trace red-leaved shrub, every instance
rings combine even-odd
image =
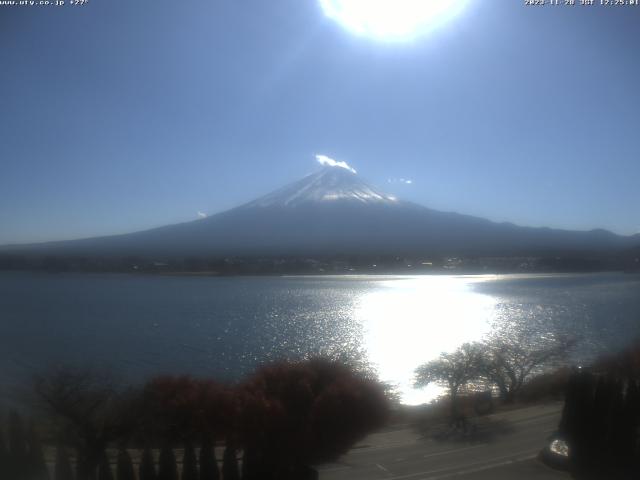
[[[162,376],[151,380],[145,387],[143,391],[143,402],[145,413],[145,427],[147,435],[158,436],[164,440],[172,441],[188,439],[202,440],[203,436],[216,435],[225,435],[233,426],[233,420],[236,416],[235,411],[235,395],[222,385],[210,380],[195,379],[189,376]]]
[[[252,458],[270,470],[276,469],[285,472],[292,468],[335,460],[368,433],[382,426],[389,415],[389,402],[380,384],[340,363],[324,359],[314,359],[296,363],[279,363],[259,369],[241,388],[241,440],[247,450],[252,450]]]

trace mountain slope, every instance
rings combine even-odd
[[[355,202],[366,205],[395,205],[398,201],[396,197],[389,195],[366,183],[359,178],[355,172],[342,167],[324,167],[323,169],[298,181],[288,185],[243,206],[242,208],[271,207],[299,207],[322,203],[345,202]]]
[[[491,222],[477,217],[437,211],[397,199],[364,182],[351,169],[325,165],[320,171],[237,208],[200,220],[124,235],[11,247],[11,251],[36,252],[45,254],[119,256],[132,255],[155,256],[254,255],[302,255],[350,253],[397,254],[416,253],[450,255],[514,255],[561,254],[567,252],[609,252],[640,245],[640,237],[624,237],[602,230],[583,232],[521,227],[512,224]]]

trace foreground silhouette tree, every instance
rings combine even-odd
[[[640,339],[622,352],[618,352],[604,356],[597,360],[593,366],[593,370],[612,376],[619,378],[635,379],[636,380],[640,379]]]
[[[20,415],[17,412],[13,411],[9,413],[9,440],[10,454],[17,459],[24,460],[27,455],[27,440],[23,421]]]
[[[598,378],[592,409],[589,419],[593,426],[592,433],[587,442],[591,448],[584,455],[572,461],[575,470],[580,472],[582,478],[640,478],[640,396],[638,390],[638,382],[640,378],[640,343],[637,343],[623,351],[608,355],[596,361],[591,369]],[[565,404],[565,411],[570,407],[569,395]],[[580,436],[579,427],[577,432],[572,432],[573,436]],[[578,448],[582,445],[578,440]]]
[[[47,468],[42,444],[36,430],[33,420],[30,424],[28,432],[28,451],[27,458],[28,480],[49,480],[49,473]]]
[[[594,451],[591,445],[590,426],[593,410],[593,388],[594,380],[592,375],[579,369],[570,377],[564,406],[559,428],[560,433],[567,441],[570,446],[569,451],[569,458],[573,475],[583,475],[589,471],[594,459],[590,454]]]
[[[309,466],[336,459],[369,432],[382,426],[386,420],[389,412],[389,403],[382,385],[340,363],[324,359],[313,359],[307,361],[292,363],[280,363],[259,369],[241,388],[239,394],[242,400],[241,417],[241,441],[247,456],[247,475],[251,477],[260,473],[260,478],[295,479],[311,478],[315,475]]]
[[[117,480],[135,480],[135,474],[133,465],[132,460],[128,452],[125,448],[121,448],[118,453],[117,462]]]
[[[9,470],[9,454],[4,439],[4,431],[0,426],[0,478],[9,478],[10,471]]]
[[[77,468],[78,480],[93,479],[103,451],[110,442],[127,438],[136,426],[139,409],[138,395],[134,391],[120,389],[110,375],[87,370],[81,370],[65,368],[52,371],[37,378],[35,384],[35,391],[45,412],[49,415],[58,433],[77,449],[78,457]]]
[[[76,480],[95,480],[100,457],[98,452],[90,449],[84,446],[77,449],[76,466]]]
[[[583,432],[585,436],[585,448],[589,449],[584,454],[594,464],[601,464],[605,462],[605,457],[607,453],[607,442],[610,434],[611,422],[611,408],[612,398],[614,391],[614,386],[611,378],[600,376],[596,381],[594,378],[595,386],[592,407],[589,414],[591,420]],[[570,402],[575,400],[568,399]],[[568,392],[568,396],[572,392]]]
[[[199,455],[199,464],[200,468],[199,473],[199,480],[219,480],[220,476],[216,458],[215,455],[215,449],[209,436],[206,436],[202,444]]]
[[[198,480],[197,461],[196,454],[193,445],[190,441],[186,441],[185,447],[183,456],[181,480]]]
[[[198,381],[188,376],[176,377],[165,376],[155,378],[148,382],[143,391],[145,410],[145,424],[152,434],[166,442],[173,443],[184,438],[191,438],[202,423],[201,419],[202,403],[200,397],[200,390]]]
[[[175,455],[172,449],[169,445],[165,445],[160,452],[159,462],[159,466],[157,478],[159,480],[178,480],[178,472]]]
[[[139,466],[139,480],[156,480],[155,464],[151,450],[146,446],[143,451],[141,456],[141,460]]]
[[[233,442],[228,440],[224,453],[223,457],[222,476],[223,480],[240,480],[239,468],[237,458],[237,453]]]
[[[611,368],[611,362],[597,364],[591,373],[578,368],[570,377],[559,430],[560,435],[569,444],[569,466],[573,477],[582,480],[598,480],[606,478],[623,480],[640,478],[640,464],[639,459],[640,433],[638,429],[640,418],[640,401],[636,376],[633,370],[625,369]]]
[[[267,464],[266,460],[260,457],[260,452],[257,451],[255,446],[251,447],[247,447],[244,449],[242,461],[242,480],[261,480],[266,477],[266,478],[270,478],[266,472],[261,472],[261,469],[264,469]]]
[[[616,382],[616,391],[612,401],[611,412],[611,432],[610,441],[608,447],[610,464],[617,466],[621,472],[631,471],[634,461],[635,451],[640,440],[640,433],[637,428],[637,419],[636,414],[638,406],[637,402],[638,400],[635,390],[635,382],[632,378],[625,381],[620,381]],[[640,476],[640,471],[635,472]]]
[[[54,472],[54,480],[73,480],[73,476],[71,464],[67,451],[64,447],[58,446],[56,450]]]
[[[636,434],[635,435],[630,445],[629,460],[629,466],[633,471],[640,472],[640,388],[636,379],[632,379],[628,387],[626,400],[627,416],[629,424],[629,429]]]
[[[19,479],[28,473],[28,455],[26,434],[23,422],[21,417],[17,412],[13,411],[9,413],[9,428],[8,432],[9,446],[8,465],[9,475]]]
[[[161,376],[153,379],[144,386],[143,393],[144,417],[143,428],[147,434],[169,445],[185,442],[192,445],[195,439],[205,439],[200,454],[201,463],[199,475],[201,479],[216,480],[219,474],[212,443],[216,436],[230,435],[235,427],[237,412],[237,404],[235,392],[211,380],[196,379],[188,376]],[[169,480],[173,476],[169,453],[161,456],[158,478],[162,479],[165,474]],[[190,467],[192,459],[195,465],[195,457],[191,459],[191,453],[187,451],[188,460],[183,467],[183,475],[191,475],[199,469]]]
[[[225,405],[229,404],[229,391],[214,381],[198,379],[187,376],[161,376],[153,379],[144,386],[143,393],[144,416],[143,427],[150,435],[171,443],[186,441],[193,441],[208,435],[225,433],[232,427],[229,423],[234,416]]]
[[[465,387],[470,381],[478,378],[481,352],[478,344],[465,343],[452,353],[442,353],[438,358],[420,366],[416,369],[415,384],[416,387],[424,387],[432,383],[438,384],[447,388],[450,398],[452,419],[458,418],[457,397],[461,389]]]
[[[101,458],[99,462],[97,480],[114,480],[114,477],[111,468],[110,462],[106,453],[103,451]]]

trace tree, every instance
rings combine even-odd
[[[160,452],[159,461],[159,465],[157,479],[160,480],[178,480],[178,472],[176,460],[175,455],[171,447],[165,444]]]
[[[597,359],[593,366],[593,370],[597,372],[605,372],[609,375],[615,375],[624,378],[629,378],[640,379],[640,341],[637,340],[622,351],[615,352]]]
[[[117,458],[117,476],[118,480],[135,480],[135,473],[133,463],[131,457],[128,452],[125,448],[120,448]]]
[[[8,478],[10,474],[10,463],[9,454],[8,450],[4,441],[4,434],[1,424],[0,426],[0,478]]]
[[[29,448],[27,456],[27,462],[29,474],[28,476],[30,480],[49,480],[49,475],[46,464],[43,447],[33,421],[31,421],[28,432],[28,444]]]
[[[599,462],[605,450],[593,448],[592,424],[593,420],[594,385],[595,381],[591,374],[582,370],[576,370],[571,376],[568,383],[565,402],[558,430],[563,439],[570,445],[569,454],[569,460],[571,464],[572,473],[581,475]],[[603,398],[612,398],[613,389],[609,392],[600,392]],[[601,388],[609,390],[612,386],[607,383],[601,383]]]
[[[65,448],[60,446],[56,446],[56,451],[54,471],[54,480],[73,480],[73,476],[71,464],[68,454]]]
[[[424,387],[432,383],[438,384],[447,388],[448,390],[451,402],[451,413],[453,418],[457,418],[457,397],[459,392],[463,388],[471,381],[478,377],[478,367],[480,363],[480,350],[478,344],[465,343],[455,351],[451,353],[443,353],[436,359],[422,365],[416,369],[415,384],[416,387]]]
[[[552,365],[556,365],[567,356],[570,348],[574,345],[575,340],[557,335],[537,331],[534,327],[523,322],[513,322],[501,326],[478,346],[479,350],[477,374],[497,387],[502,400],[507,403],[513,402],[516,396],[527,380]]]
[[[640,357],[637,344],[631,349],[596,361],[593,366],[587,369],[575,369],[568,382],[564,407],[559,427],[559,432],[569,445],[569,466],[575,478],[614,478],[618,479],[637,478],[640,465],[640,436],[638,428],[640,424],[640,391],[638,387]]]
[[[264,466],[264,459],[260,458],[259,453],[255,447],[248,447],[243,450],[242,467],[242,480],[254,480],[263,479],[266,475],[260,471]]]
[[[384,387],[376,381],[339,362],[319,358],[294,363],[284,362],[262,367],[242,386],[239,394],[242,402],[240,440],[247,455],[247,475],[262,474],[261,478],[306,478],[310,465],[334,460],[347,451],[357,441],[371,431],[381,427],[386,420],[389,412],[389,402],[385,394]]]
[[[102,452],[101,458],[99,462],[97,480],[114,480],[114,477],[111,468],[110,462],[108,457],[105,451]]]
[[[223,472],[222,478],[225,480],[240,480],[240,477],[237,459],[235,445],[234,447],[233,442],[228,440],[223,456]]]
[[[12,411],[9,416],[9,429],[8,433],[9,443],[10,467],[10,472],[17,477],[24,475],[28,467],[27,465],[28,455],[26,434],[23,421],[20,415],[16,412]]]
[[[139,410],[139,404],[137,392],[120,388],[109,374],[88,370],[61,368],[36,378],[35,391],[42,407],[52,419],[57,430],[56,436],[75,446],[78,452],[77,471],[79,480],[94,477],[103,452],[109,442],[128,438],[136,427]]]
[[[182,471],[181,480],[198,480],[197,460],[195,450],[192,443],[188,440],[184,450],[182,466],[183,465]]]
[[[235,415],[233,411],[233,400],[227,389],[214,381],[199,379],[188,376],[161,376],[153,379],[146,384],[143,390],[142,401],[144,406],[143,427],[147,436],[159,437],[164,441],[172,442],[188,440],[192,441],[205,435],[220,434],[231,428],[231,424]]]
[[[200,480],[219,480],[220,476],[215,453],[215,449],[210,436],[206,436],[202,444],[199,455],[199,459],[200,471],[199,469]]]
[[[139,476],[138,476],[140,480],[156,480],[156,474],[154,461],[153,456],[151,450],[147,447],[145,447],[142,453],[141,460],[139,466]]]

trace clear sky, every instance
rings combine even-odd
[[[198,212],[214,213],[243,203],[315,170],[315,153],[351,163],[365,179],[400,197],[432,207],[527,225],[587,229],[601,227],[627,235],[640,230],[640,7],[526,7],[521,0],[470,0],[460,13],[415,39],[391,40],[356,34],[325,15],[318,0],[91,0],[83,7],[0,7],[0,244],[121,233],[198,218]]]

